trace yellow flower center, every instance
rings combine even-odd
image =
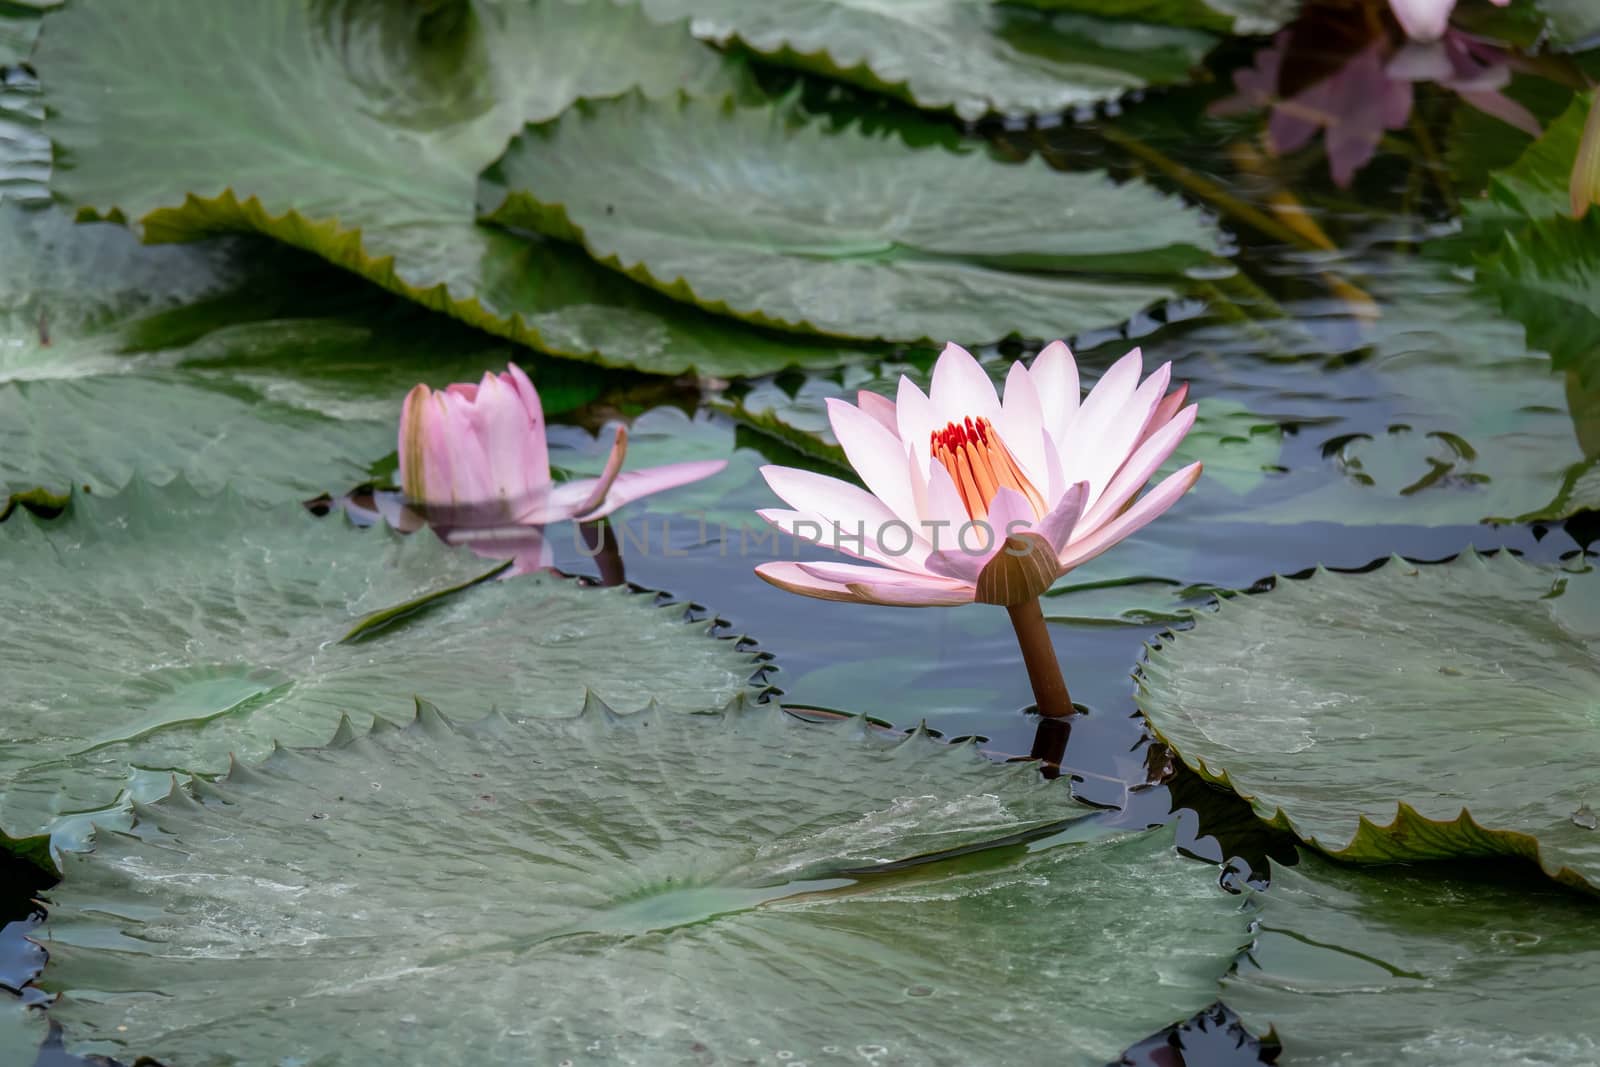
[[[987,418],[967,418],[962,423],[952,422],[942,429],[931,433],[931,454],[949,471],[971,520],[985,519],[996,493],[1002,486],[1022,494],[1033,506],[1036,516],[1043,516],[1047,511],[1043,497],[1025,476]]]

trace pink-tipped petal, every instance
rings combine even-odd
[[[798,563],[786,561],[762,563],[755,568],[756,575],[771,584],[788,592],[824,600],[859,603],[865,601],[845,585],[816,578],[802,571]]]
[[[1202,471],[1202,463],[1196,462],[1170,475],[1120,516],[1069,545],[1059,556],[1064,571],[1077,567],[1102,553],[1141,528],[1175,504],[1197,481]]]
[[[1164,396],[1170,379],[1171,368],[1169,363],[1163,365],[1134,390],[1120,410],[1110,414],[1094,437],[1086,439],[1095,443],[1093,451],[1070,473],[1075,479],[1089,481],[1091,506],[1105,490],[1117,471],[1125,462],[1145,433],[1153,412]]]
[[[802,542],[833,550],[852,557],[916,575],[929,573],[921,562],[928,552],[926,547],[901,549],[905,544],[905,537],[890,533],[896,539],[888,546],[878,539],[879,531],[871,529],[863,530],[842,526],[823,516],[813,512],[777,509],[759,509],[756,513],[763,521]]]
[[[1007,376],[1002,403],[1002,419],[994,424],[1001,439],[1028,479],[1037,488],[1048,484],[1048,466],[1042,404],[1032,377],[1026,366],[1019,361],[1013,364]]]
[[[587,515],[603,503],[611,487],[620,474],[625,459],[628,442],[628,432],[626,427],[619,425],[616,429],[613,444],[605,466],[590,491],[589,495],[576,505],[575,513],[579,515]]]
[[[1058,340],[1046,345],[1035,358],[1030,368],[1030,373],[1041,407],[1043,427],[1051,438],[1058,443],[1064,441],[1081,403],[1081,393],[1078,369],[1074,357],[1066,344]]]
[[[544,439],[544,427],[531,422],[520,396],[509,382],[486,374],[470,411],[473,426],[484,452],[486,473],[493,495],[504,502],[508,515],[544,489],[541,484],[530,482],[527,443],[532,438]]]
[[[496,506],[498,501],[482,439],[473,424],[472,403],[459,394],[447,391],[433,394],[432,403],[430,438],[436,439],[446,456],[451,474],[446,493],[424,500],[428,508],[447,508],[454,512],[454,519],[472,524],[489,525],[507,518]]]
[[[1189,384],[1185,381],[1173,389],[1161,400],[1152,414],[1140,443],[1146,441],[1168,423],[1185,406],[1189,392]]]
[[[1032,505],[1025,497],[1009,488],[1001,487],[997,491],[986,516],[980,520],[968,520],[949,530],[943,549],[928,555],[925,565],[934,574],[966,583],[975,583],[985,564],[1004,547],[1008,535],[1031,531],[1036,517]]]
[[[924,529],[919,532],[936,548],[948,548],[951,544],[955,531],[969,519],[968,511],[952,476],[942,463],[930,463],[925,505],[922,517]]]
[[[1444,34],[1456,0],[1390,0],[1391,8],[1406,35],[1414,41],[1428,42],[1439,39]]]
[[[1542,127],[1536,116],[1525,107],[1500,92],[1490,91],[1464,90],[1458,92],[1463,99],[1474,107],[1536,138],[1542,135]]]
[[[822,516],[830,523],[839,523],[849,534],[863,529],[869,536],[878,537],[889,524],[904,521],[877,497],[859,487],[835,478],[804,470],[769,465],[762,468],[760,472],[774,493],[796,510]],[[913,527],[911,531],[915,542],[923,542],[923,531]]]
[[[932,576],[919,577],[873,567],[852,564],[800,562],[796,565],[800,572],[817,582],[843,587],[863,601],[890,606],[921,606],[952,605],[971,602],[974,596],[971,585]]]
[[[1000,403],[992,381],[979,363],[967,350],[951,342],[945,346],[933,369],[930,392],[937,429],[950,422],[959,422],[967,418],[986,418],[997,425],[1000,419]]]
[[[1069,487],[1052,510],[1035,524],[1035,531],[1045,538],[1058,556],[1069,542],[1074,531],[1081,519],[1089,498],[1089,483],[1080,481]]]
[[[1388,77],[1413,81],[1447,81],[1456,73],[1443,41],[1426,42],[1411,41],[1402,47],[1385,65],[1384,71]]]
[[[501,579],[549,570],[554,564],[554,553],[541,528],[522,525],[508,525],[475,529],[460,529],[448,531],[446,538],[449,543],[467,548],[480,557],[493,560],[511,560],[513,565],[501,574]]]
[[[1274,108],[1269,117],[1267,128],[1267,145],[1273,155],[1280,156],[1290,155],[1311,142],[1321,125],[1304,114],[1284,106]]]
[[[895,402],[879,394],[866,390],[859,390],[857,396],[857,406],[865,413],[881,424],[892,433],[899,437],[897,414]]]
[[[1055,439],[1063,450],[1063,470],[1071,481],[1084,480],[1086,476],[1080,472],[1087,466],[1093,466],[1102,446],[1102,439],[1121,416],[1138,387],[1142,372],[1142,352],[1137,346],[1111,366],[1084,398],[1068,436]]]
[[[897,437],[859,409],[837,398],[828,398],[827,405],[832,429],[851,464],[869,491],[915,529],[918,519],[917,501],[911,476],[910,461],[905,448]]]
[[[935,415],[931,399],[907,376],[902,375],[899,381],[895,401],[898,437],[910,450],[918,470],[925,470],[931,457],[930,437],[933,432],[943,427],[943,423],[935,424]]]
[[[622,472],[615,477],[600,503],[586,511],[577,512],[575,517],[581,521],[591,521],[605,516],[628,503],[650,495],[699,481],[721,472],[728,465],[726,460],[707,460],[703,461],[690,461]]]
[[[851,583],[847,588],[863,602],[880,606],[905,607],[928,607],[957,606],[974,602],[974,590],[965,584],[941,586],[914,584],[890,580],[870,583]]]
[[[1114,517],[1145,485],[1173,453],[1192,427],[1198,411],[1197,405],[1191,405],[1139,447],[1118,472],[1111,482],[1082,517],[1081,526],[1086,531],[1090,531]]]
[[[524,455],[527,466],[526,481],[531,488],[550,483],[547,438],[547,430],[540,397],[532,382],[519,366],[508,362],[506,373],[511,386],[520,400],[530,423],[537,431],[530,434],[524,446]]]

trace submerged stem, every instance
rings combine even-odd
[[[1073,714],[1074,708],[1048,630],[1038,598],[1021,603],[1007,607],[1016,634],[1040,715],[1050,718],[1064,718]]]
[[[607,519],[602,519],[577,524],[585,546],[585,553],[594,560],[599,570],[600,584],[607,587],[621,586],[626,580],[625,570],[616,534]]]

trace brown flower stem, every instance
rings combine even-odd
[[[608,520],[603,518],[592,522],[582,522],[578,524],[588,555],[594,560],[599,570],[600,584],[607,587],[620,586],[626,582],[624,566],[616,536]]]
[[[1040,715],[1049,718],[1064,718],[1074,714],[1074,708],[1048,630],[1038,597],[1019,604],[1007,607],[1016,634]]]
[[[1062,764],[1071,730],[1071,718],[1040,718],[1029,757],[1039,763],[1042,776],[1047,779],[1056,779],[1062,774]]]

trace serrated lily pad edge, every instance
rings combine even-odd
[[[1436,820],[1423,815],[1404,800],[1397,800],[1394,818],[1385,825],[1366,813],[1358,814],[1356,831],[1343,843],[1327,842],[1303,831],[1280,805],[1265,803],[1259,796],[1239,787],[1224,768],[1214,768],[1202,757],[1188,754],[1164,733],[1146,708],[1147,682],[1142,662],[1135,672],[1135,701],[1152,734],[1187,766],[1209,782],[1227,789],[1247,802],[1258,817],[1271,828],[1289,833],[1306,845],[1331,858],[1348,863],[1376,865],[1417,861],[1510,856],[1530,861],[1556,883],[1587,894],[1600,896],[1600,885],[1565,864],[1554,864],[1545,857],[1539,838],[1524,831],[1486,827],[1476,820],[1465,805],[1453,820]],[[1275,575],[1272,582],[1307,581],[1320,577],[1338,577],[1337,573],[1320,565],[1302,579]],[[1419,566],[1398,556],[1391,556],[1384,566]],[[1145,643],[1144,661],[1161,654],[1161,647]],[[1484,557],[1471,547],[1456,558],[1482,561]],[[1226,615],[1226,605],[1219,599],[1209,614],[1215,616]],[[1400,841],[1426,844],[1426,849],[1397,847]]]
[[[905,337],[843,332],[823,328],[807,318],[788,320],[770,316],[755,306],[743,311],[723,301],[701,298],[683,276],[668,280],[659,277],[643,259],[628,266],[619,252],[607,252],[595,246],[584,228],[573,221],[565,204],[540,201],[531,191],[510,188],[501,178],[501,162],[531,136],[546,137],[562,122],[588,118],[598,111],[628,103],[680,108],[696,105],[714,106],[722,117],[751,107],[733,94],[698,96],[680,90],[676,95],[656,99],[634,89],[615,97],[579,100],[560,115],[545,121],[527,123],[508,143],[504,154],[479,177],[478,221],[500,228],[521,229],[529,225],[549,238],[577,245],[596,263],[688,307],[746,324],[794,335],[857,345],[941,345],[952,339],[932,336]],[[1017,161],[1001,158],[980,141],[958,149],[939,144],[911,144],[904,132],[893,128],[884,134],[892,137],[906,150],[908,163],[934,152],[959,158],[984,154],[998,166],[1052,170],[1042,157],[1036,155]],[[798,97],[763,108],[771,124],[791,128],[821,123],[819,118],[800,116],[791,105]],[[1144,303],[1142,311],[1171,302],[1178,295],[1175,276],[1166,286],[1166,292]],[[1002,337],[956,339],[970,346],[982,346],[1024,336],[1014,330]],[[1081,177],[1097,176],[1117,187],[1138,179],[1119,181],[1102,169],[1074,172]],[[856,128],[852,125],[828,129],[829,136],[841,136]],[[1166,198],[1186,210],[1193,210],[1182,198],[1163,193]],[[1199,250],[1214,258],[1220,255],[1220,246]],[[1108,263],[1117,257],[1101,253],[1098,259]],[[1090,324],[1089,329],[1116,324],[1103,322]]]

